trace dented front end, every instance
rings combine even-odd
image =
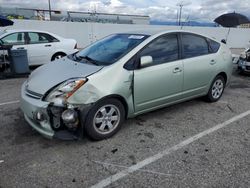
[[[77,105],[61,104],[57,104],[53,102],[45,101],[42,96],[38,94],[27,89],[27,83],[25,82],[22,87],[21,98],[21,108],[24,113],[24,116],[26,120],[34,129],[47,138],[56,138],[64,140],[72,140],[76,139],[81,138],[83,131],[83,124],[85,120],[85,117],[88,111],[92,104],[85,105],[83,104]]]
[[[49,93],[44,96],[29,90],[27,87],[27,82],[25,82],[22,87],[21,100],[21,108],[24,113],[24,116],[27,122],[37,131],[44,136],[48,138],[57,138],[65,140],[70,140],[77,139],[81,137],[83,132],[83,125],[87,112],[91,106],[91,104],[70,104],[66,101],[62,100],[62,98],[67,96],[60,96],[58,93],[55,98],[50,99],[53,101],[48,100],[47,96],[49,96]],[[51,94],[55,91],[50,91]]]
[[[85,120],[88,113],[92,106],[98,102],[98,101],[108,97],[118,97],[124,101],[125,108],[127,111],[127,117],[132,117],[134,114],[134,107],[132,91],[133,76],[133,72],[118,67],[122,65],[116,64],[112,65],[112,67],[106,68],[84,64],[75,64],[61,60],[60,62],[51,63],[51,65],[43,66],[34,71],[26,82],[22,85],[21,100],[21,108],[24,114],[26,121],[36,130],[47,138],[59,138],[65,140],[77,139],[82,137]]]

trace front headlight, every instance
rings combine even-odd
[[[63,106],[67,103],[67,99],[71,96],[72,96],[74,92],[75,92],[83,85],[87,82],[87,79],[85,78],[73,78],[75,79],[70,79],[64,82],[54,89],[46,96],[45,101],[49,102],[53,102],[55,106]]]
[[[244,52],[245,53],[241,53],[240,56],[241,59],[245,59],[246,57],[246,53]]]

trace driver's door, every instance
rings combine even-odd
[[[183,62],[179,58],[179,48],[177,34],[170,34],[159,37],[154,40],[140,52],[139,57],[146,56],[152,56],[153,60],[152,65],[145,67],[141,67],[138,69],[134,70],[134,101],[136,114],[137,113],[150,110],[178,100],[181,98],[181,94],[183,85]]]

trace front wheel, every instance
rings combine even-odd
[[[213,81],[211,85],[208,93],[206,97],[207,101],[210,102],[214,102],[218,101],[221,97],[223,93],[225,86],[225,79],[220,75],[218,75]]]
[[[85,126],[85,130],[90,137],[95,140],[100,140],[108,138],[114,135],[120,129],[123,122],[125,118],[125,112],[123,104],[118,100],[116,99],[108,99],[101,101],[93,106],[92,108],[89,112],[87,116]]]

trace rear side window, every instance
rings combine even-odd
[[[59,42],[59,40],[52,36],[46,33],[39,33],[39,37],[41,37],[41,39],[46,41],[46,40],[50,42]]]
[[[141,51],[140,56],[152,56],[154,65],[155,64],[160,64],[169,62],[173,61],[178,60],[179,56],[178,51],[178,44],[177,35],[175,34],[169,34],[171,35],[167,35],[157,38]]]
[[[210,53],[215,53],[219,50],[220,46],[221,45],[217,42],[213,40],[209,39],[207,39],[209,45],[209,49]]]
[[[197,35],[189,34],[182,34],[182,38],[183,54],[183,58],[190,58],[204,55],[209,54],[209,49],[208,44],[205,38]]]

